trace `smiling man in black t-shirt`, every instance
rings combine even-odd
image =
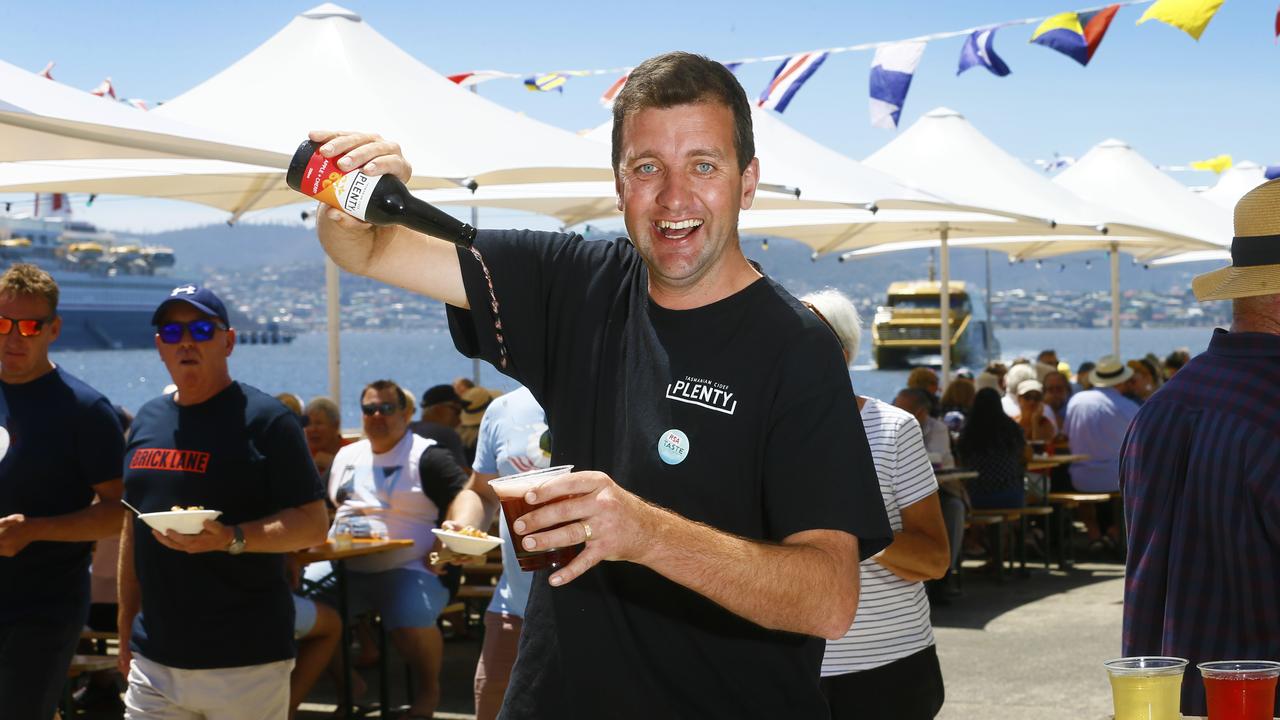
[[[125,699],[131,718],[206,716],[243,720],[283,720],[288,714],[290,672],[294,656],[294,604],[286,579],[284,554],[323,543],[328,525],[322,487],[296,415],[274,398],[231,378],[227,363],[236,343],[223,302],[209,290],[189,285],[175,288],[154,313],[157,349],[178,390],[143,405],[135,418],[125,456],[125,499],[144,514],[194,506],[222,512],[217,519],[206,520],[200,534],[159,533],[137,518],[124,524],[118,579],[120,668],[130,683]]]
[[[819,320],[742,256],[737,229],[737,212],[750,206],[758,180],[748,100],[732,74],[721,65],[694,55],[673,52],[637,66],[615,102],[613,152],[616,187],[631,241],[585,242],[575,235],[522,232],[481,232],[474,242],[489,271],[464,251],[398,227],[371,227],[324,208],[319,213],[319,235],[327,253],[341,266],[447,301],[455,342],[465,354],[484,356],[529,387],[545,409],[555,436],[553,464],[573,463],[578,471],[547,482],[527,497],[533,504],[568,498],[534,510],[515,522],[527,550],[586,543],[567,567],[539,573],[532,589],[519,655],[503,707],[502,718],[827,717],[817,681],[824,637],[841,637],[857,607],[859,560],[886,546],[891,537],[871,457],[836,340]],[[340,167],[410,177],[399,147],[376,136],[317,132],[310,135]]]

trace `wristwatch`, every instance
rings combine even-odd
[[[243,553],[245,551],[246,545],[243,532],[240,525],[232,526],[234,536],[232,541],[226,549],[229,554],[236,555]]]

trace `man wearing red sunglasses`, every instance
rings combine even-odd
[[[52,717],[90,602],[89,566],[93,541],[114,542],[121,525],[123,431],[108,399],[49,360],[49,347],[58,337],[61,321],[57,314],[59,290],[51,275],[30,264],[16,264],[0,275],[0,574],[0,712],[5,718],[43,720]]]
[[[144,513],[196,506],[221,512],[196,534],[159,533],[134,517],[124,524],[118,573],[120,668],[130,683],[125,699],[131,717],[209,716],[237,720],[286,718],[288,712],[290,671],[294,663],[294,604],[285,573],[285,553],[323,543],[328,524],[323,491],[297,416],[274,398],[231,377],[228,362],[236,341],[224,303],[209,289],[187,284],[173,289],[153,315],[157,349],[178,390],[145,403],[136,416],[124,457],[126,501]]]

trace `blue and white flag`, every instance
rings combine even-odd
[[[994,46],[994,39],[997,28],[992,27],[974,32],[966,40],[961,52],[957,74],[958,75],[973,67],[978,66],[984,67],[994,75],[1002,77],[1007,76],[1011,71],[1001,58],[996,54]]]
[[[802,85],[821,65],[827,57],[828,52],[812,52],[789,57],[777,68],[770,83],[762,93],[758,101],[759,106],[766,109],[773,109],[780,113],[784,111],[792,98]]]
[[[907,41],[879,47],[874,55],[870,75],[870,116],[872,126],[892,129],[896,129],[912,78],[927,44],[921,41]]]

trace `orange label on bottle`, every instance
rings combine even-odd
[[[331,206],[348,213],[361,220],[365,220],[365,210],[368,204],[369,197],[379,178],[368,176],[358,170],[344,173],[338,169],[336,163],[339,158],[327,158],[317,152],[312,156],[303,173],[300,186],[301,192]]]

